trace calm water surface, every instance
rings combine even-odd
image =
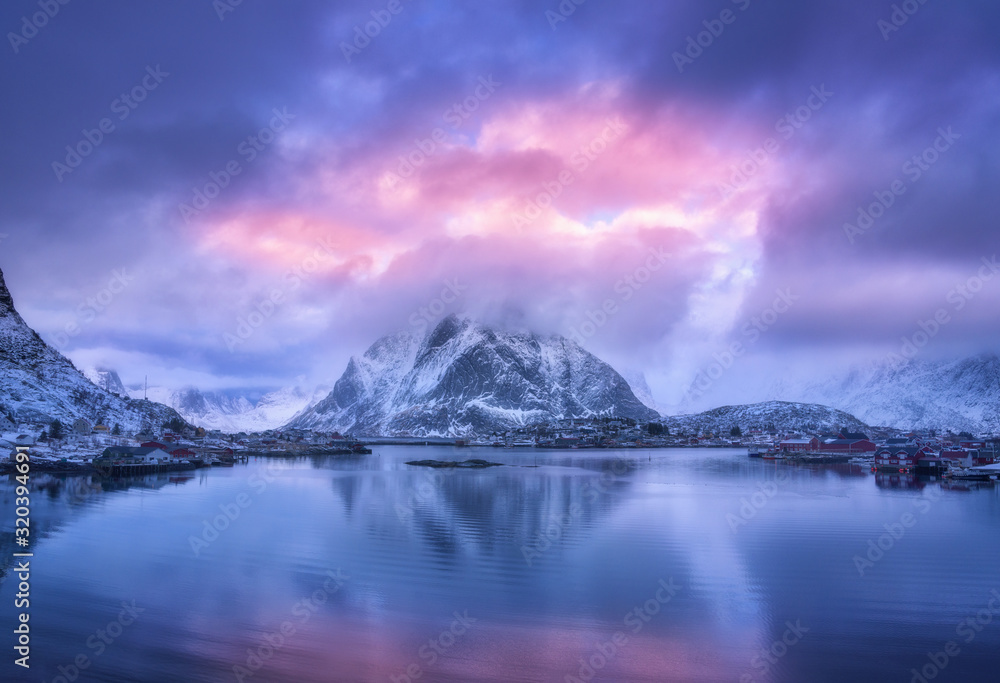
[[[1000,493],[994,485],[943,488],[940,482],[878,476],[852,465],[817,468],[750,460],[739,450],[580,451],[376,447],[372,456],[252,461],[247,465],[115,483],[35,475],[32,495],[31,670],[13,666],[16,578],[12,573],[14,494],[11,480],[0,482],[2,509],[0,612],[2,681],[345,681],[775,681],[799,683],[921,681],[997,681],[1000,675]],[[482,457],[508,465],[485,470],[443,471],[407,466],[409,459]]]

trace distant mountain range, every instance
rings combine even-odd
[[[47,423],[56,418],[68,423],[80,417],[135,431],[180,417],[193,424],[230,433],[286,426],[368,434],[450,435],[485,434],[562,418],[616,415],[646,421],[659,418],[653,398],[639,373],[627,380],[607,364],[564,337],[508,332],[451,316],[423,335],[405,333],[381,338],[360,357],[353,357],[332,390],[288,387],[262,395],[150,387],[148,402],[141,386],[126,387],[116,372],[105,368],[87,370],[87,377],[27,326],[16,310],[0,271],[0,416]],[[908,429],[931,428],[1000,433],[1000,357],[987,354],[948,362],[868,363],[839,376],[799,381],[782,378],[763,393],[771,402],[718,408],[699,414],[664,418],[670,427],[726,433],[734,425],[744,429],[771,424],[790,430],[864,429],[868,425]]]
[[[58,419],[67,426],[80,417],[93,423],[101,419],[110,426],[117,424],[124,430],[134,432],[147,427],[158,427],[165,422],[181,416],[169,407],[148,401],[136,400],[109,392],[88,380],[70,361],[44,342],[24,321],[16,310],[10,293],[0,271],[0,415],[15,417],[16,422],[49,422]]]
[[[84,368],[84,374],[95,384],[115,394],[140,399],[145,397],[174,409],[191,424],[211,430],[217,429],[225,433],[264,431],[282,426],[299,413],[318,402],[330,392],[330,386],[322,386],[310,391],[299,386],[292,386],[268,392],[261,395],[246,391],[202,391],[193,387],[174,389],[158,386],[145,387],[139,383],[126,387],[116,371],[108,368]]]
[[[835,407],[853,414],[869,424],[906,429],[933,428],[960,431],[1000,433],[1000,358],[993,354],[984,354],[964,359],[944,362],[915,360],[905,364],[896,364],[887,361],[860,365],[840,376],[804,382],[778,381],[768,391],[768,396],[793,401],[809,401]]]
[[[149,389],[149,397],[175,409],[192,424],[229,433],[262,431],[278,428],[309,407],[320,401],[330,390],[330,386],[320,387],[312,391],[293,386],[269,392],[258,398],[227,392],[203,392],[195,388],[172,390],[159,387]],[[142,396],[143,387],[133,387],[128,392],[133,396]]]
[[[697,414],[666,417],[662,421],[674,433],[680,431],[690,434],[702,432],[726,436],[733,427],[739,427],[744,436],[754,429],[766,429],[770,427],[787,432],[838,432],[842,430],[857,432],[869,430],[869,426],[851,414],[822,405],[777,401],[770,401],[761,403],[720,407]]]
[[[360,435],[405,434],[425,436],[451,436],[497,432],[550,420],[595,416],[622,416],[644,421],[659,418],[659,414],[639,401],[624,378],[607,364],[564,337],[507,332],[450,315],[425,335],[404,333],[380,338],[362,356],[352,358],[329,396],[288,423],[293,428],[348,431]]]

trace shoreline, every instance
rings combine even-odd
[[[31,460],[29,473],[85,475],[112,476],[129,476],[133,474],[138,476],[152,473],[186,471],[208,467],[208,464],[188,463],[172,463],[150,464],[116,465],[114,469],[127,471],[127,467],[136,469],[128,474],[107,475],[91,463],[85,463],[69,461],[47,461]],[[17,474],[14,462],[1,462],[0,467],[0,476]]]

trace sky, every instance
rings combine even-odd
[[[79,366],[115,367],[125,382],[211,390],[333,384],[352,356],[386,333],[423,331],[451,313],[514,329],[569,336],[626,374],[642,372],[661,408],[724,405],[773,380],[888,359],[938,359],[1000,350],[1000,276],[997,219],[1000,207],[1000,6],[987,0],[654,2],[582,0],[284,2],[217,0],[128,3],[12,0],[0,6],[3,108],[0,142],[0,267],[25,321]]]

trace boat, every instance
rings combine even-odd
[[[991,476],[995,478],[997,475],[991,475],[989,472],[957,467],[953,467],[942,475],[954,480],[967,481],[989,481]]]

